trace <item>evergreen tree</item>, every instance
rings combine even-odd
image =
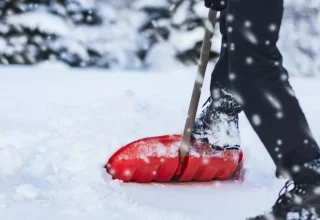
[[[3,52],[0,55],[0,63],[5,64],[33,64],[47,60],[59,60],[73,66],[84,66],[97,65],[94,61],[102,55],[83,45],[79,44],[85,52],[89,54],[86,58],[82,57],[77,53],[71,50],[69,45],[61,42],[66,41],[65,37],[46,28],[40,27],[25,23],[22,17],[21,22],[11,21],[14,16],[27,14],[31,16],[38,12],[48,14],[67,23],[70,23],[75,26],[96,26],[101,24],[102,20],[94,7],[90,8],[83,8],[79,2],[75,0],[27,0],[23,1],[19,0],[0,0],[0,12],[2,21],[0,25],[0,40],[4,48]],[[99,65],[107,65],[104,62]],[[48,27],[53,24],[47,23]]]
[[[147,56],[150,50],[160,42],[165,41],[169,43],[175,50],[175,58],[185,64],[192,64],[196,63],[200,55],[200,51],[202,43],[202,32],[204,29],[204,22],[206,18],[206,14],[201,14],[201,12],[206,11],[203,5],[203,1],[195,0],[162,0],[163,4],[156,4],[152,5],[147,1],[142,1],[138,2],[139,7],[147,16],[147,18],[139,30],[142,36],[144,36],[147,40],[147,45],[145,42],[138,52],[139,56],[143,59]],[[210,56],[213,58],[217,56],[217,52],[212,51]]]

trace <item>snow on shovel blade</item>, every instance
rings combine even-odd
[[[114,178],[127,182],[133,181],[134,182],[145,183],[153,181],[159,182],[178,181],[182,182],[195,180],[198,181],[209,181],[215,179],[228,179],[233,175],[242,159],[242,151],[238,149],[230,150],[213,150],[208,143],[203,143],[191,142],[189,155],[184,158],[179,158],[179,146],[181,142],[181,135],[167,135],[145,138],[135,141],[124,146],[113,155],[105,166],[106,171]]]

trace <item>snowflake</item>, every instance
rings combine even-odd
[[[278,139],[277,142],[278,145],[282,145],[282,143],[283,143],[281,139]]]
[[[205,165],[209,163],[209,160],[206,158],[205,157],[202,161],[204,165],[205,163]]]
[[[251,65],[253,62],[253,58],[251,57],[247,57],[246,59],[246,63],[249,65]]]
[[[201,72],[202,71],[199,71],[196,76],[196,79],[197,83],[202,84],[204,80],[203,76]]]
[[[89,22],[93,20],[93,17],[90,15],[89,14],[86,18],[87,21]]]
[[[269,29],[271,32],[275,32],[277,29],[277,28],[276,24],[271,24],[269,25]]]
[[[282,108],[281,103],[275,98],[277,97],[275,97],[269,93],[267,93],[265,94],[268,100],[273,106],[275,108],[279,110],[283,109]]]
[[[268,40],[266,40],[265,43],[266,45],[270,45],[270,41]]]
[[[220,90],[216,88],[214,89],[213,90],[213,98],[215,99],[219,99],[221,97],[220,92]]]
[[[277,146],[275,149],[275,152],[279,152],[280,150],[279,146],[278,148]]]
[[[287,88],[288,93],[292,96],[295,96],[295,94],[292,88],[288,87]]]
[[[282,73],[280,78],[281,78],[282,81],[286,81],[288,79],[288,75],[286,73]]]
[[[300,172],[300,166],[296,165],[294,166],[293,167],[293,171],[297,173]]]
[[[116,171],[113,169],[112,168],[109,172],[112,176],[115,175]]]
[[[244,100],[242,98],[238,93],[234,93],[234,97],[237,103],[240,103],[238,104],[243,105],[244,104]]]
[[[244,24],[245,27],[250,28],[252,26],[252,22],[248,20],[246,20]]]
[[[206,22],[206,27],[209,31],[213,33],[214,32],[214,28],[213,24],[209,21]]]
[[[308,144],[309,142],[306,138],[304,141],[304,144]]]
[[[314,190],[314,192],[316,195],[320,195],[320,187],[316,187]]]
[[[230,33],[234,30],[233,29],[232,27],[228,27],[227,31]]]
[[[276,113],[276,117],[279,119],[282,119],[284,115],[283,116],[283,112],[280,111]]]
[[[235,80],[236,77],[235,73],[229,73],[229,75],[228,75],[230,80],[232,81]]]
[[[130,176],[131,174],[131,170],[127,169],[124,171],[124,175],[126,176]]]
[[[227,21],[232,22],[234,20],[234,16],[232,14],[228,14],[227,17]]]
[[[230,45],[230,50],[233,51],[235,50],[235,45],[236,44],[232,43]]]
[[[248,30],[247,29],[244,33],[246,39],[251,43],[256,45],[258,44],[258,40],[257,37],[253,34],[254,33]]]
[[[257,126],[261,125],[261,119],[259,115],[256,114],[252,116],[252,121],[255,126]]]

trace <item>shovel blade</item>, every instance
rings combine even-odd
[[[198,181],[209,181],[215,179],[227,179],[231,177],[236,170],[238,165],[242,158],[242,151],[238,149],[232,150],[213,150],[208,143],[203,143],[191,142],[190,153],[184,158],[179,158],[179,147],[181,140],[181,135],[166,135],[140,139],[126,145],[117,151],[109,160],[105,167],[106,170],[113,178],[128,182],[148,183],[153,181],[158,182],[178,181],[183,182],[195,180]]]

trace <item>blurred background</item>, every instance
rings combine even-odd
[[[194,65],[199,53],[203,32],[203,20],[208,12],[203,5],[203,0],[72,0],[0,0],[0,63],[6,65],[16,64],[23,65],[32,65],[42,62],[60,62],[72,67],[84,67],[128,69],[162,69],[165,63],[167,68],[173,65],[177,66]],[[295,0],[286,2],[283,24],[279,45],[284,56],[285,65],[292,75],[313,76],[320,72],[320,0]],[[218,55],[220,46],[220,36],[217,29],[211,56],[213,59]]]

